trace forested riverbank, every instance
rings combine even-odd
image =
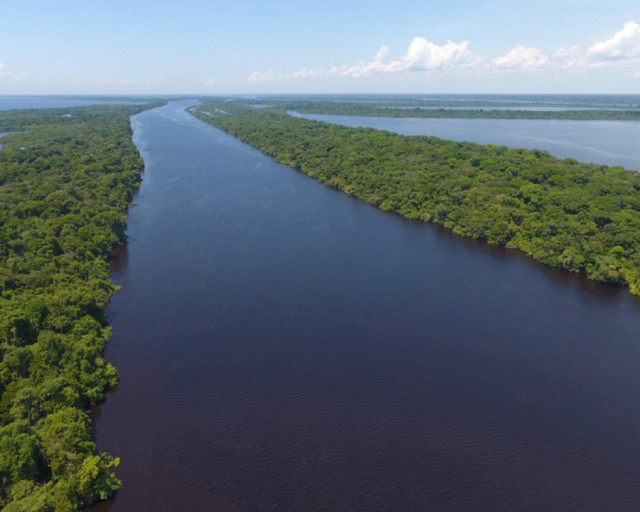
[[[440,140],[434,137],[406,136],[365,128],[350,128],[293,118],[282,109],[255,109],[238,102],[206,102],[192,112],[201,119],[232,134],[276,159],[349,194],[363,199],[385,211],[392,211],[412,219],[440,223],[457,234],[520,250],[544,264],[584,274],[597,281],[625,285],[636,295],[640,293],[640,174],[620,168],[581,163],[571,159],[560,160],[545,152]],[[223,109],[232,115],[221,114],[215,109]]]
[[[110,334],[104,310],[115,288],[109,280],[108,262],[114,245],[125,243],[126,209],[139,185],[143,162],[131,138],[130,117],[152,105],[138,105],[14,111],[0,112],[0,132],[18,132],[3,137],[0,153],[0,462],[0,508],[8,512],[25,511],[71,511],[111,495],[120,483],[110,470],[119,461],[106,453],[97,453],[92,437],[88,407],[103,399],[104,391],[118,381],[117,370],[103,359],[102,351]]]

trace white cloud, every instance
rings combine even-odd
[[[416,37],[411,42],[405,55],[395,60],[385,61],[391,49],[386,44],[381,47],[371,61],[363,61],[357,64],[351,65],[334,66],[328,70],[316,69],[303,69],[290,73],[279,74],[273,71],[253,71],[246,80],[251,83],[261,83],[292,79],[317,79],[325,77],[346,77],[359,78],[379,74],[389,74],[410,71],[439,71],[467,69],[482,63],[482,59],[469,51],[469,42],[465,41],[458,43],[450,41],[440,46],[421,37]]]
[[[0,62],[0,78],[6,77],[11,80],[14,81],[22,80],[26,74],[25,72],[15,72],[12,70],[7,68],[5,63]]]
[[[441,71],[471,68],[481,63],[482,59],[469,51],[469,41],[458,43],[450,41],[440,46],[422,37],[415,37],[411,42],[405,55],[395,60],[384,62],[390,50],[386,45],[382,46],[372,60],[368,62],[362,62],[356,65],[337,67],[332,68],[331,74],[358,78],[376,74],[383,74],[398,73],[406,71]]]
[[[322,70],[312,69],[303,69],[294,72],[288,75],[283,76],[297,79],[306,78],[321,78],[325,74]]]
[[[154,88],[160,86],[166,86],[167,82],[164,78],[150,79],[125,79],[112,77],[108,77],[92,84],[100,87],[121,88],[135,88],[142,90],[149,88]],[[86,81],[82,78],[80,78],[80,83]]]
[[[622,29],[609,39],[604,41],[593,44],[587,51],[587,56],[593,67],[626,67],[631,65],[640,63],[640,25],[633,20],[624,24]]]
[[[112,78],[105,78],[100,81],[101,86],[102,85],[115,86],[127,86],[132,85],[135,83],[133,80],[129,80]]]
[[[587,61],[583,52],[580,46],[573,46],[569,48],[561,48],[555,51],[551,60],[553,64],[563,69],[580,69],[587,66]]]
[[[383,45],[379,50],[377,54],[374,57],[374,61],[381,62],[385,59],[388,54],[391,48],[387,45]]]
[[[506,54],[493,60],[493,64],[498,67],[518,71],[530,71],[539,69],[547,63],[549,59],[540,49],[533,47],[526,47],[522,45],[517,45]]]
[[[213,86],[216,82],[216,79],[214,78],[209,78],[205,83],[206,86],[209,87]]]
[[[595,43],[585,51],[578,46],[574,46],[568,49],[562,48],[556,51],[553,56],[553,64],[563,69],[580,70],[584,71],[595,68],[616,69],[627,72],[635,77],[640,76],[640,25],[633,20],[624,24],[622,29],[607,40]]]
[[[253,71],[247,79],[248,82],[253,83],[263,83],[276,81],[280,79],[280,75],[276,75],[276,73],[272,70],[264,72],[262,71]]]
[[[340,67],[334,66],[329,73],[334,75],[359,78],[373,74],[382,74],[391,73],[404,70],[401,64],[398,60],[387,63],[383,62],[390,50],[389,46],[383,45],[370,62],[361,62],[355,65],[344,65]]]
[[[275,82],[290,79],[314,79],[323,77],[327,74],[323,70],[313,69],[303,69],[290,73],[277,73],[273,70],[265,71],[253,71],[245,81],[252,83],[262,83]]]
[[[278,73],[273,70],[252,72],[246,80],[251,83],[265,83],[285,80],[318,79],[330,77],[362,78],[377,75],[398,74],[412,72],[424,72],[453,74],[474,71],[499,73],[530,72],[553,69],[558,70],[586,71],[590,69],[604,67],[621,69],[634,76],[640,76],[640,25],[633,20],[624,24],[623,28],[607,40],[595,43],[586,51],[578,46],[558,49],[549,56],[540,49],[519,44],[505,54],[490,61],[470,51],[470,41],[455,42],[450,40],[444,44],[439,45],[422,37],[415,37],[410,43],[405,54],[389,60],[390,48],[386,45],[381,46],[371,60],[324,69],[312,69],[306,68],[287,73]]]
[[[468,48],[470,44],[468,41],[457,43],[450,41],[440,47],[436,44],[421,37],[416,37],[412,41],[405,57],[401,59],[403,64],[406,69],[415,70],[424,70],[462,68],[467,68],[475,66],[481,62],[481,58],[471,53]]]

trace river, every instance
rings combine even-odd
[[[543,266],[510,251],[455,237],[444,230],[384,213],[298,173],[183,112],[188,102],[175,102],[133,117],[134,139],[146,161],[144,180],[128,218],[129,246],[115,258],[111,276],[122,289],[110,301],[109,316],[114,330],[105,355],[119,369],[121,381],[95,413],[98,447],[122,458],[118,474],[125,484],[114,500],[97,506],[98,512],[163,511],[456,511],[460,512],[541,511],[637,511],[640,489],[640,301],[624,291]]]
[[[399,118],[306,114],[290,112],[293,116],[349,126],[375,128],[407,135],[429,135],[459,141],[466,141],[484,144],[495,144],[518,148],[545,150],[560,158],[573,158],[580,161],[608,165],[618,165],[634,170],[640,170],[640,121],[588,121],[554,120],[500,119],[424,118]]]

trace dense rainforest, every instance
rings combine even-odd
[[[104,453],[97,453],[92,437],[88,407],[103,399],[105,389],[117,383],[117,371],[101,357],[110,333],[104,309],[115,288],[109,280],[108,262],[114,246],[125,242],[125,211],[141,180],[142,159],[131,139],[130,117],[152,105],[131,105],[0,112],[0,132],[13,132],[0,140],[0,234],[0,507],[4,512],[69,512],[111,495],[120,483],[111,470],[119,461]]]
[[[316,114],[343,115],[408,118],[470,118],[550,120],[612,120],[635,121],[640,120],[640,109],[599,109],[593,108],[558,110],[545,110],[507,109],[503,109],[488,107],[483,108],[476,105],[462,109],[453,107],[426,107],[414,106],[410,107],[351,102],[323,101],[301,101],[289,100],[285,101],[274,102],[274,105],[283,106],[289,110],[293,110],[301,113]]]
[[[594,280],[628,286],[632,294],[640,295],[640,174],[622,168],[581,163],[571,159],[558,159],[544,151],[515,149],[500,146],[448,141],[426,136],[407,136],[366,128],[351,128],[287,116],[284,108],[252,108],[242,101],[208,101],[191,110],[194,115],[252,145],[278,161],[386,211],[392,211],[411,219],[438,223],[460,235],[519,250],[548,265],[582,273]]]

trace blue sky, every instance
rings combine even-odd
[[[640,93],[640,2],[636,0],[488,0],[401,0],[391,1],[217,0],[0,0],[0,94],[264,93]]]

